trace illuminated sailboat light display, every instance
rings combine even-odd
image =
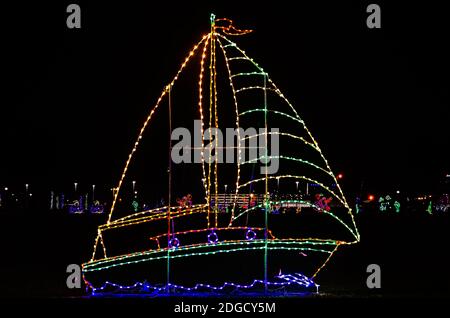
[[[351,209],[335,176],[317,143],[294,107],[262,68],[228,37],[250,34],[251,30],[237,30],[230,19],[218,19],[211,15],[211,31],[202,37],[189,53],[171,82],[165,87],[141,128],[126,162],[117,187],[107,222],[98,228],[91,259],[83,265],[83,277],[92,294],[96,295],[108,292],[164,294],[188,292],[200,292],[215,293],[235,291],[267,292],[302,290],[318,291],[318,285],[313,281],[340,246],[359,243],[359,235]],[[169,115],[177,110],[172,104],[172,95],[176,93],[176,85],[182,74],[195,58],[199,58],[197,118],[200,122],[202,175],[197,176],[203,183],[204,202],[192,204],[192,196],[175,205],[171,197],[171,162],[169,166],[169,193],[166,205],[116,218],[115,213],[125,179],[147,127],[156,119],[159,108],[167,105]],[[219,129],[223,112],[234,115],[234,127],[237,132],[236,152],[238,159],[233,169],[235,183],[231,192],[221,193],[220,175],[230,174],[221,171],[220,163],[205,159],[212,150],[204,145],[206,125]],[[265,141],[265,150],[260,157],[246,160],[244,154],[250,140],[262,137]],[[141,242],[128,233],[125,240],[110,239],[114,232],[132,233],[139,230],[147,238]],[[279,154],[268,154],[269,138],[275,134],[280,144]],[[252,135],[240,136],[239,128],[245,129],[259,124],[265,129]],[[297,187],[295,194],[288,194],[280,192],[280,183],[294,183]],[[218,63],[226,72],[227,87],[219,86]],[[267,166],[270,160],[279,160],[280,169],[275,173],[268,173]],[[220,104],[219,97],[224,95],[226,90],[231,97],[232,106]],[[312,190],[299,195],[299,182]],[[255,175],[255,167],[264,168],[262,174]],[[323,205],[323,198],[327,198],[327,206]]]

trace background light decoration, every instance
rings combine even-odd
[[[246,35],[252,31],[235,28],[230,19],[217,19],[211,14],[211,29],[190,51],[171,82],[165,87],[142,125],[126,161],[117,185],[113,192],[113,200],[106,224],[100,225],[94,243],[92,257],[83,267],[84,280],[94,294],[101,292],[110,287],[125,289],[143,288],[157,292],[169,292],[173,289],[195,291],[205,287],[214,290],[221,290],[227,287],[251,288],[260,283],[267,292],[271,286],[286,286],[294,284],[305,287],[319,287],[312,280],[326,265],[339,246],[356,244],[360,238],[352,211],[337,180],[343,178],[342,174],[335,175],[315,139],[293,106],[271,79],[267,72],[226,36]],[[201,121],[201,149],[202,181],[205,192],[204,204],[180,204],[172,207],[170,201],[164,206],[113,219],[113,214],[120,196],[123,183],[146,129],[165,99],[169,99],[169,113],[171,96],[179,78],[189,63],[200,53],[198,81],[198,115]],[[211,157],[211,148],[204,149],[205,122],[211,127],[219,128],[219,109],[225,108],[219,102],[217,71],[218,52],[222,53],[223,61],[226,67],[234,109],[238,141],[237,146],[236,181],[234,190],[228,203],[232,206],[227,227],[219,223],[219,175],[217,162],[205,161],[206,154]],[[192,257],[242,252],[262,251],[264,255],[264,279],[256,279],[249,285],[228,282],[220,286],[201,283],[191,287],[185,287],[170,281],[170,260],[175,259],[188,259]],[[274,207],[282,207],[287,205],[312,208],[317,213],[331,218],[354,238],[349,240],[313,237],[288,237],[282,233],[275,235],[270,228],[269,215]],[[100,287],[94,286],[87,276],[100,271],[155,260],[167,260],[167,284],[161,288],[139,282],[126,287],[107,281]],[[156,246],[149,249],[116,255],[112,254],[105,233],[134,228],[139,225],[150,225],[158,221],[167,221],[168,231],[148,238],[149,244]],[[280,275],[276,277],[281,282],[270,282],[267,276],[268,268],[268,253],[273,251],[296,252],[292,255],[306,257],[315,253],[325,257],[325,261],[318,266],[310,278],[302,274]],[[340,215],[334,206],[318,206],[306,200],[288,200],[272,198],[269,185],[275,179],[278,194],[281,182],[295,182],[297,191],[300,182],[315,186],[332,198],[335,205],[342,207],[344,215]],[[273,159],[294,163],[302,169],[302,173],[284,173],[269,175],[266,168],[264,177],[246,180],[241,171],[247,166],[262,161],[267,169],[268,161]],[[268,136],[273,134],[289,139],[290,143],[303,146],[320,158],[314,162],[295,155],[268,155]],[[258,158],[245,161],[241,159],[245,148],[240,142],[263,136],[265,141],[264,154]],[[248,121],[253,115],[264,119],[264,132],[241,138],[239,130],[244,120]],[[268,129],[272,119],[282,119],[301,129],[302,136],[283,131],[273,132]],[[174,230],[174,222],[182,222],[196,216],[205,216],[206,227],[179,231]],[[244,215],[248,218],[251,213],[263,213],[265,223],[261,226],[238,225]],[[261,104],[249,109],[243,107],[239,101],[246,94],[259,94]],[[236,202],[240,193],[251,193],[246,208]],[[263,188],[262,201],[257,202],[251,188],[259,185]],[[252,69],[245,72],[233,72],[236,63],[244,63]],[[238,84],[237,80],[259,78],[256,84]],[[204,232],[203,240],[189,241],[189,237]],[[276,98],[278,103],[269,103],[269,93],[271,98]],[[237,232],[237,237],[222,235]],[[209,79],[209,85],[204,85],[205,79]]]
[[[396,201],[394,201],[394,204],[395,212],[398,213],[400,212],[400,208],[401,206],[400,202]]]
[[[382,212],[394,212],[399,213],[401,205],[399,201],[398,200],[394,200],[390,195],[385,195],[387,196],[380,196],[378,200],[379,206],[379,211]]]
[[[431,200],[428,205],[426,211],[429,212],[427,213],[431,215],[433,210],[433,205]]]

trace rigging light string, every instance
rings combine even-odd
[[[204,139],[204,126],[203,103],[203,80],[205,67],[204,67],[206,55],[208,47],[208,43],[210,39],[210,34],[207,40],[204,45],[202,56],[200,63],[199,86],[199,95],[198,108],[200,113],[201,125],[201,158],[203,178],[203,183],[205,190],[205,198],[207,206],[207,227],[210,228],[210,217],[209,213],[210,207],[210,200],[209,191],[208,180],[206,176],[205,163],[205,158],[204,154],[205,150]]]
[[[267,94],[266,85],[267,75],[264,75],[264,105],[265,113],[264,111],[265,133],[264,135],[265,139],[265,194],[264,199],[265,209],[265,224],[264,239],[265,243],[264,256],[264,279],[265,291],[267,294],[268,284],[267,286],[268,258],[268,246],[267,242],[268,236],[268,216],[269,204],[268,191],[269,193],[268,184],[268,136],[267,131],[268,133],[267,110]]]
[[[214,55],[213,51],[214,49],[213,45],[214,41],[214,19],[215,19],[214,15],[211,15],[211,25],[210,48],[210,58],[209,73],[210,77],[209,86],[209,124],[208,128],[209,134],[208,160],[208,166],[207,187],[208,191],[207,194],[209,199],[208,202],[211,203],[211,178],[212,142],[211,144],[212,136],[212,132],[211,128],[212,126],[213,106],[214,108],[213,101],[213,86],[214,76],[213,63]],[[210,225],[210,220],[211,208],[210,204],[208,204],[208,229]]]
[[[214,84],[214,106],[215,124],[216,132],[218,131],[219,125],[218,109],[217,82],[216,59],[216,39],[214,35],[215,33],[215,23],[214,26],[213,31],[211,36],[212,40],[212,48],[213,66],[214,78],[213,76]],[[215,227],[218,228],[218,193],[219,189],[218,172],[218,162],[219,140],[216,134],[215,141],[215,171],[214,169],[215,176],[214,180],[215,184]]]
[[[172,110],[171,91],[171,87],[169,84],[166,88],[168,91],[168,106],[169,128],[169,139],[168,172],[168,198],[167,219],[168,223],[167,242],[168,246],[170,246],[171,240],[171,191],[172,163],[171,156],[172,144],[171,140],[172,126]],[[167,293],[170,293],[170,247],[167,250],[166,276],[167,274]]]
[[[237,132],[237,149],[238,153],[237,168],[236,187],[233,202],[233,207],[231,212],[231,216],[229,226],[231,226],[234,218],[238,193],[239,189],[240,171],[240,163],[242,159],[241,154],[242,153],[241,144],[240,130],[239,121],[239,111],[237,99],[236,92],[232,78],[232,74],[227,55],[226,51],[219,38],[216,38],[223,53],[224,54],[227,71],[232,92],[236,115],[236,120],[235,124]]]

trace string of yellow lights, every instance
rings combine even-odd
[[[202,180],[204,185],[205,191],[205,196],[207,211],[207,223],[209,228],[210,220],[210,214],[209,216],[210,209],[209,182],[206,176],[204,150],[205,146],[204,145],[204,121],[203,106],[202,108],[203,102],[203,88],[204,66],[205,60],[207,53],[208,46],[208,42],[205,43],[200,64],[199,87],[199,95],[198,108],[200,113],[201,125],[201,158],[203,178]],[[210,35],[207,40],[210,41]]]
[[[144,211],[137,212],[133,214],[128,215],[110,222],[109,224],[119,223],[128,219],[132,219],[140,216],[146,214],[152,214],[152,216],[159,216],[167,214],[168,206],[164,206],[160,207]],[[192,205],[187,208],[191,209],[195,209],[202,208],[206,205],[204,204],[195,204],[197,205]],[[174,211],[176,211],[180,209],[180,207],[176,206],[171,206],[170,209]]]
[[[228,59],[227,54],[219,38],[216,38],[223,53],[225,58],[225,62],[228,74],[230,86],[232,91],[233,98],[235,109],[236,116],[235,123],[237,134],[238,143],[237,144],[238,157],[237,164],[237,172],[235,193],[229,226],[231,226],[231,221],[234,217],[236,206],[237,197],[239,192],[240,168],[240,163],[242,159],[242,154],[241,143],[239,120],[239,110],[236,92],[232,78],[232,74]]]
[[[212,124],[212,120],[214,105],[213,95],[214,77],[214,19],[212,19],[211,24],[210,58],[209,73],[210,77],[209,86],[209,129],[208,128],[209,134],[209,141],[211,142],[212,138],[212,129],[211,131]],[[211,161],[212,151],[211,143],[208,150],[208,169],[207,182],[208,194],[207,192],[208,198],[208,202],[210,202],[211,190],[211,167],[212,159]],[[209,219],[210,219],[211,208],[208,204],[208,228],[210,223]]]
[[[214,86],[213,84],[214,96],[214,106],[215,126],[217,132],[219,125],[218,106],[217,85],[217,81],[216,58],[216,49],[215,26],[215,22],[213,22],[212,35],[212,48],[213,70],[214,75],[213,78]],[[219,140],[216,135],[215,142],[215,150],[216,148],[215,157],[216,155],[214,174],[215,198],[217,198],[219,189],[218,169],[217,150],[219,146]],[[218,227],[218,200],[215,200],[215,227]]]
[[[315,272],[312,276],[311,279],[315,278],[320,271],[326,266],[336,251],[337,251],[338,247],[343,243],[337,242],[335,249],[330,253],[328,257],[325,261]]]

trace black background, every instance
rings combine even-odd
[[[246,1],[217,3],[106,2],[102,3],[82,2],[82,29],[66,28],[66,3],[26,3],[2,5],[2,62],[2,86],[0,116],[1,155],[0,160],[0,183],[7,185],[28,183],[55,186],[76,181],[82,183],[115,184],[141,123],[164,86],[171,78],[188,51],[209,28],[209,13],[234,19],[238,27],[255,29],[253,34],[237,39],[238,43],[266,69],[305,120],[335,170],[345,172],[348,190],[358,189],[361,181],[374,190],[391,190],[400,187],[405,190],[430,190],[449,170],[449,141],[447,129],[449,114],[447,26],[446,11],[437,4],[382,4],[382,29],[366,28],[366,2],[323,3],[311,4],[281,2],[266,4]]]
[[[449,75],[447,12],[443,6],[436,4],[388,3],[378,2],[382,9],[382,28],[370,30],[365,25],[367,2],[294,3],[277,1],[269,3],[236,1],[200,3],[176,2],[84,2],[80,2],[82,13],[82,29],[66,28],[66,7],[70,2],[1,4],[2,58],[0,108],[0,186],[21,187],[26,183],[41,189],[71,185],[74,180],[86,184],[112,185],[116,183],[140,125],[165,84],[170,81],[187,52],[209,28],[209,14],[232,18],[238,27],[255,29],[254,33],[239,39],[239,44],[264,67],[303,117],[321,146],[334,171],[343,171],[345,192],[358,191],[362,180],[369,191],[432,191],[449,170]],[[448,294],[448,274],[439,275],[448,265],[446,258],[448,219],[428,219],[424,216],[405,220],[379,219],[359,219],[363,241],[359,246],[336,257],[336,262],[322,279],[331,293],[354,295],[365,288],[365,267],[371,263],[381,263],[387,271],[384,294],[397,297],[404,295],[434,296]],[[43,215],[18,214],[3,219],[2,297],[56,297],[79,294],[65,289],[65,265],[87,261],[95,234],[95,225],[103,219],[87,220]],[[365,290],[360,296],[372,295]]]

